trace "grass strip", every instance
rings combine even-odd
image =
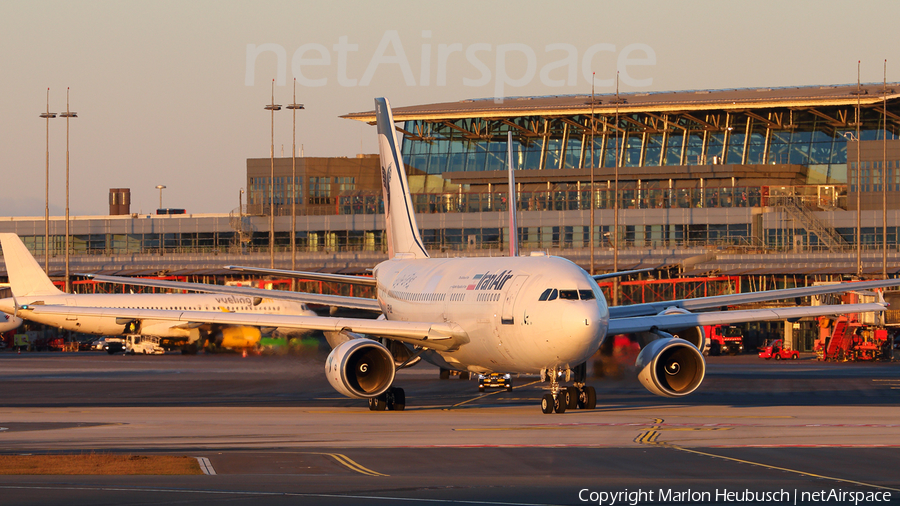
[[[196,458],[185,456],[96,454],[59,455],[0,455],[0,475],[199,475],[203,473]]]

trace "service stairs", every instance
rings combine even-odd
[[[847,332],[849,320],[846,316],[842,316],[837,319],[835,324],[833,333],[829,343],[825,358],[834,360],[838,355],[838,350],[841,350],[840,356],[845,356],[850,346],[850,336]]]
[[[839,252],[849,248],[850,246],[836,230],[823,224],[802,202],[800,198],[789,196],[782,196],[771,199],[777,205],[789,215],[793,219],[801,224],[807,231],[816,235],[822,243],[828,247],[831,252]]]

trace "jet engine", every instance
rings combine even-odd
[[[681,338],[691,343],[702,353],[706,346],[706,337],[703,328],[698,326],[699,327],[691,327],[672,333],[674,337]],[[682,308],[676,308],[669,308],[659,313],[660,316],[664,315],[679,314],[691,314],[691,312]]]
[[[353,398],[374,398],[387,391],[393,382],[396,370],[394,358],[388,349],[379,343],[373,340],[361,338],[348,340],[335,347],[328,356],[325,366],[327,379],[333,388],[343,395]]]
[[[651,342],[642,349],[636,361],[639,382],[652,393],[666,397],[679,397],[687,395],[695,391],[701,383],[705,375],[705,362],[701,353],[692,343],[680,338],[663,338]]]

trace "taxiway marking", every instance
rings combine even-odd
[[[489,396],[495,395],[506,391],[501,389],[496,391],[490,392],[461,402],[453,405],[448,408],[444,408],[444,410],[449,410],[476,400],[482,399]],[[540,382],[540,379],[529,383],[513,388],[524,388],[535,384]]]
[[[762,467],[768,469],[792,473],[813,478],[823,479],[878,489],[900,492],[900,489],[854,480],[829,476],[752,461],[719,455],[711,453],[680,446],[676,444],[657,440],[662,430],[663,419],[657,418],[653,422],[654,426],[646,430],[633,440],[637,443],[658,446],[703,456],[722,459],[734,462]]]
[[[365,467],[357,463],[345,455],[333,453],[317,452],[300,452],[304,454],[315,455],[323,455],[331,457],[340,464],[350,469],[355,472],[369,476],[380,477],[387,477],[389,475],[376,472]]]

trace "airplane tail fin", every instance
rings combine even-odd
[[[429,258],[418,231],[412,204],[404,165],[399,152],[393,117],[388,100],[384,98],[376,98],[375,103],[382,176],[385,216],[385,223],[390,259],[397,254],[408,254],[415,258]]]
[[[0,238],[0,245],[2,245],[3,255],[13,295],[17,297],[26,296],[57,295],[62,293],[55,286],[38,263],[33,257],[19,237],[13,233],[1,233]]]

